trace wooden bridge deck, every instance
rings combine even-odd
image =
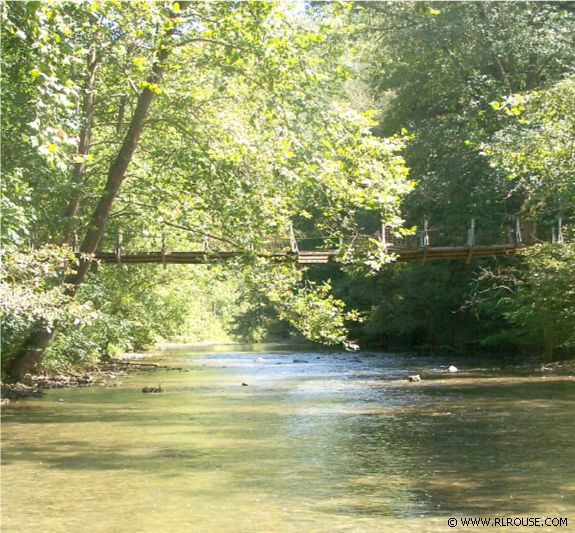
[[[244,252],[234,251],[195,251],[189,252],[168,251],[164,252],[146,252],[117,254],[112,252],[102,252],[96,254],[96,259],[104,263],[133,264],[200,264],[224,262],[245,256]],[[450,259],[462,259],[468,262],[474,258],[494,256],[512,256],[519,250],[523,249],[526,245],[516,245],[504,244],[502,245],[478,246],[444,247],[402,248],[390,247],[388,251],[396,255],[398,261],[418,261],[425,262],[429,260]],[[299,264],[314,264],[337,263],[338,259],[336,250],[302,250],[297,253],[284,251],[280,252],[256,253],[257,256],[280,260],[294,259]]]

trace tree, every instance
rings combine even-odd
[[[507,124],[482,146],[484,153],[494,167],[501,170],[517,195],[523,198],[522,210],[525,214],[548,223],[557,243],[538,246],[525,252],[518,268],[485,269],[478,278],[472,301],[473,307],[488,316],[501,316],[514,327],[511,332],[503,332],[495,337],[510,340],[521,346],[538,346],[550,355],[575,346],[574,328],[575,306],[575,282],[573,278],[573,244],[562,243],[572,238],[575,219],[575,114],[572,103],[575,98],[575,79],[568,77],[546,90],[508,96],[505,100],[492,102],[492,107],[507,118]]]
[[[509,95],[505,100],[492,102],[492,107],[508,117],[508,124],[497,132],[490,141],[483,143],[483,153],[487,156],[494,167],[503,171],[515,194],[523,198],[523,213],[541,219],[546,215],[552,220],[557,216],[562,214],[566,217],[574,212],[575,204],[575,142],[575,110],[572,103],[575,98],[575,78],[570,77],[559,82],[549,89],[522,94]]]
[[[537,198],[526,192],[519,179],[509,179],[504,165],[494,164],[483,152],[500,129],[502,137],[510,134],[508,116],[503,112],[495,113],[491,105],[515,94],[536,89],[542,92],[574,70],[574,13],[558,3],[532,2],[407,2],[363,3],[357,14],[364,25],[358,39],[358,47],[364,56],[362,72],[370,95],[379,111],[380,135],[388,135],[406,128],[412,137],[403,153],[416,187],[404,200],[403,213],[408,225],[421,227],[424,219],[429,219],[431,245],[464,245],[471,218],[476,218],[478,243],[507,242],[509,229],[514,226],[516,215],[543,214],[528,205]],[[482,336],[509,326],[500,314],[488,320],[484,314],[480,325],[471,310],[461,310],[479,268],[489,266],[491,261],[481,261],[465,269],[452,263],[413,267],[400,265],[382,281],[377,295],[382,303],[374,302],[372,318],[366,322],[366,333],[376,337],[376,332],[400,333],[403,340],[413,338],[444,342],[447,321],[455,325],[451,342],[476,343]],[[537,145],[536,128],[527,134],[524,127],[516,123],[513,151],[527,139],[527,153]],[[556,216],[559,207],[555,201],[552,215],[544,215],[548,221]],[[500,146],[502,156],[511,146],[502,142]],[[549,195],[559,193],[550,183]],[[426,307],[422,312],[416,300]],[[570,173],[561,171],[564,178]]]
[[[153,100],[157,93],[156,88],[163,74],[175,31],[175,19],[180,4],[174,4],[163,13],[159,12],[155,21],[161,22],[161,29],[156,36],[155,56],[147,77],[143,82],[128,129],[119,150],[110,162],[106,182],[96,207],[91,217],[80,247],[81,255],[75,273],[70,276],[67,294],[72,296],[86,278],[92,261],[90,257],[96,250],[104,233],[113,203],[125,177],[128,166],[135,151]],[[63,14],[57,13],[56,7],[41,6],[34,14],[36,24],[30,24],[32,38],[41,55],[51,51],[52,46],[41,44],[52,37],[58,45],[63,42],[59,32],[69,35],[75,32],[66,24],[66,6],[62,10]],[[54,335],[54,329],[43,322],[32,334],[18,355],[13,359],[8,368],[9,374],[18,379],[39,361],[44,350]],[[75,157],[83,159],[74,163],[73,182],[77,187],[83,176],[83,160],[88,154],[84,153],[87,149],[92,111],[90,103],[95,83],[93,79],[96,58],[90,50],[88,65],[88,79],[83,116],[79,117],[80,137]],[[56,132],[52,142],[47,145],[41,143],[40,148],[55,156],[49,158],[55,168],[66,168],[64,160],[66,152],[58,153],[56,138],[66,140],[68,134],[60,127]],[[59,84],[58,71],[53,64],[48,66],[49,74],[44,74],[47,80],[43,93],[50,87],[49,83],[56,83],[54,99],[67,93],[65,84]],[[79,18],[74,12],[69,18],[73,22],[80,20],[80,30],[86,29],[91,14]],[[73,193],[66,212],[70,216],[76,215],[78,200]],[[121,17],[111,19],[104,15],[102,23],[122,32],[122,26],[114,27],[114,23],[122,21]],[[71,42],[65,40],[58,56],[69,57]],[[22,31],[14,20],[10,20],[10,11],[8,17],[9,27],[16,36]],[[42,76],[41,68],[35,68],[28,75]],[[30,12],[24,12],[24,21],[30,18]],[[64,98],[64,108],[69,107],[69,102]],[[68,113],[64,111],[59,118],[67,117]],[[98,9],[92,5],[89,9]]]
[[[67,280],[66,294],[72,298],[89,275],[95,250],[115,241],[115,233],[121,230],[125,246],[152,246],[151,237],[164,232],[166,245],[197,246],[198,237],[209,236],[210,242],[250,253],[271,236],[285,239],[290,224],[313,213],[316,230],[334,241],[357,230],[353,219],[357,210],[373,210],[394,229],[402,223],[397,214],[399,199],[410,188],[401,156],[402,138],[382,140],[370,135],[373,119],[346,106],[342,85],[347,73],[340,63],[341,41],[330,36],[347,31],[346,12],[337,4],[304,16],[274,3],[257,2],[191,3],[186,2],[119,4],[115,2],[30,4],[7,8],[2,22],[9,41],[4,84],[12,83],[22,107],[32,107],[37,114],[28,123],[6,110],[16,135],[3,144],[9,153],[12,190],[28,186],[37,217],[29,219],[26,229],[38,244],[80,242],[78,267]],[[35,331],[9,364],[6,372],[17,380],[37,362],[54,334],[40,320]],[[330,311],[341,307],[319,288],[315,293]],[[14,247],[27,240],[14,222]],[[37,152],[32,168],[18,153]],[[270,264],[266,268],[281,278],[283,271]],[[10,194],[15,220],[19,205]],[[36,177],[42,175],[48,178],[41,188]],[[301,315],[289,313],[293,320],[305,320]],[[20,52],[25,43],[31,52]]]
[[[572,70],[575,62],[575,20],[573,14],[555,3],[535,2],[485,2],[395,3],[379,2],[366,5],[364,16],[369,43],[364,45],[368,67],[367,76],[381,110],[382,133],[389,134],[406,127],[415,137],[406,150],[406,161],[418,185],[405,203],[408,222],[419,225],[426,216],[432,223],[464,237],[471,216],[477,217],[482,228],[505,235],[506,217],[519,213],[522,198],[515,198],[507,180],[481,157],[477,146],[504,125],[503,117],[492,113],[490,102],[501,100],[503,96],[548,86]]]

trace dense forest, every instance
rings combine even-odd
[[[370,346],[387,349],[502,351],[521,355],[562,356],[575,352],[575,4],[571,2],[158,2],[3,2],[2,7],[2,372],[14,380],[38,366],[57,367],[105,359],[125,351],[146,349],[161,339],[185,341],[258,341],[294,338],[341,346]],[[477,243],[494,244],[520,238],[528,247],[513,257],[397,263],[382,238],[417,241],[425,225],[431,245],[466,245],[472,219]],[[121,253],[161,250],[241,251],[232,261],[197,265],[121,265]],[[304,267],[264,257],[271,244],[288,247],[296,241],[301,249],[321,245],[338,251],[339,263]],[[119,264],[97,264],[94,253],[116,250]]]

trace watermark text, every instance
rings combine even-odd
[[[453,528],[458,526],[463,527],[567,527],[569,520],[565,517],[475,517],[464,517],[456,518],[452,517],[447,520],[448,526]]]

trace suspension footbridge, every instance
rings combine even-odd
[[[228,262],[248,256],[264,257],[271,260],[284,261],[293,261],[301,265],[313,264],[344,263],[348,261],[345,243],[340,240],[339,246],[333,241],[319,237],[296,236],[291,227],[289,239],[265,241],[259,250],[249,249],[219,249],[210,247],[207,235],[199,245],[200,249],[189,251],[169,250],[165,243],[165,234],[161,239],[160,251],[127,251],[123,249],[121,236],[119,234],[115,250],[110,252],[101,251],[95,255],[95,259],[104,264],[115,263],[119,265],[142,264],[204,264]],[[432,245],[433,228],[429,228],[426,220],[419,235],[406,237],[386,236],[385,226],[373,234],[357,234],[351,239],[356,247],[377,246],[381,254],[391,254],[395,260],[400,262],[417,261],[424,263],[433,260],[463,260],[468,263],[475,259],[500,256],[512,257],[527,247],[541,241],[532,230],[524,240],[522,227],[518,220],[515,228],[507,231],[507,243],[486,244],[477,242],[476,225],[473,219],[462,244],[444,245],[445,237],[437,239],[441,245]],[[551,242],[562,243],[564,238],[561,220],[553,227]]]

